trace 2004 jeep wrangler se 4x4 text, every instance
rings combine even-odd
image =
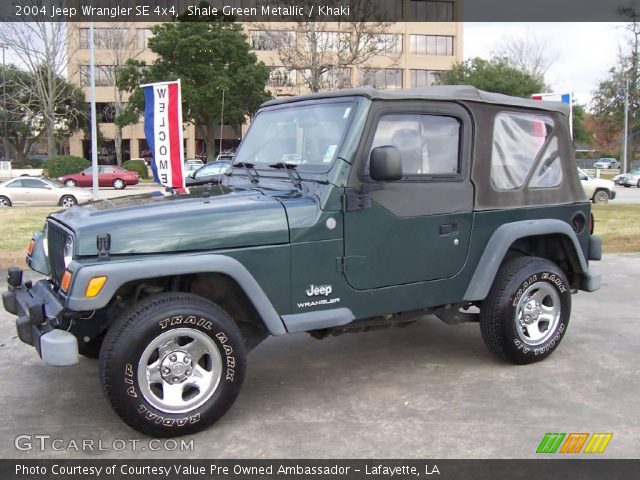
[[[577,178],[566,105],[513,98],[459,86],[385,92],[368,89],[351,89],[269,101],[260,108],[236,155],[233,169],[220,184],[195,188],[185,195],[134,196],[76,206],[48,216],[43,232],[34,235],[26,262],[49,279],[24,283],[21,269],[10,269],[8,291],[3,293],[4,308],[15,315],[19,339],[33,346],[48,365],[73,365],[80,354],[99,357],[103,391],[119,416],[133,428],[156,437],[189,434],[211,425],[231,407],[244,381],[247,352],[269,336],[306,331],[316,338],[414,321],[425,314],[434,314],[448,324],[477,321],[490,352],[511,363],[526,364],[545,359],[557,348],[568,328],[572,292],[598,290],[601,276],[589,269],[587,261],[601,259],[601,241],[592,234],[590,205]]]

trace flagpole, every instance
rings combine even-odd
[[[223,127],[224,123],[224,109],[225,93],[225,89],[223,89],[222,92],[222,96],[221,117],[220,132],[219,151],[220,156],[222,153]]]
[[[621,173],[627,173],[628,155],[628,125],[629,103],[629,79],[627,76],[626,83],[625,93],[624,116],[624,134],[623,138],[624,143],[623,148],[623,157],[622,168]]]
[[[92,180],[92,192],[93,200],[99,200],[99,182],[97,150],[97,119],[96,110],[95,87],[95,56],[94,33],[94,22],[91,20],[89,31],[90,61],[90,85],[91,135],[91,146]]]
[[[570,110],[569,119],[569,123],[571,139],[575,141],[574,136],[573,115],[573,92],[572,92],[568,95],[570,95],[569,102]]]

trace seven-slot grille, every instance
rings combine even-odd
[[[48,252],[52,278],[57,285],[60,285],[61,280],[65,270],[64,259],[64,247],[69,234],[59,226],[52,222],[48,222]]]

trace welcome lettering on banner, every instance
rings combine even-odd
[[[145,96],[145,136],[153,156],[152,167],[154,181],[168,187],[180,189],[185,188],[185,180],[183,159],[184,155],[183,148],[182,117],[180,80],[172,82],[164,82],[142,85]]]

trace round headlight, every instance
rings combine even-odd
[[[46,258],[47,256],[48,258],[48,223],[45,223],[43,230],[43,250]]]
[[[65,267],[68,267],[73,259],[74,242],[72,237],[67,237],[67,239],[65,243],[63,254],[63,258]]]

